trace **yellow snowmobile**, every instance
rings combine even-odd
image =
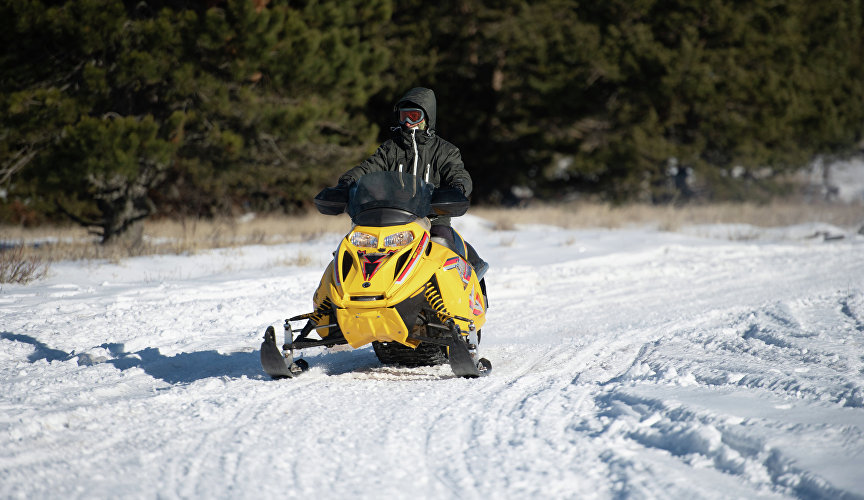
[[[294,359],[294,352],[305,348],[346,344],[356,349],[371,344],[381,363],[409,366],[433,365],[448,362],[456,376],[477,377],[490,373],[491,363],[477,353],[487,306],[483,276],[488,265],[476,271],[468,261],[466,244],[454,229],[452,240],[430,236],[430,216],[461,216],[468,210],[469,201],[458,189],[437,189],[410,173],[385,171],[366,174],[350,189],[326,188],[315,199],[316,208],[325,215],[338,215],[347,210],[354,227],[341,242],[323,276],[313,298],[313,312],[291,317],[284,322],[285,341],[280,350],[273,326],[267,328],[260,351],[263,370],[273,378],[291,378],[309,367],[304,359]],[[291,323],[305,320],[305,324],[295,338]],[[313,331],[319,338],[309,338]]]

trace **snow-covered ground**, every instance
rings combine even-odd
[[[491,305],[480,348],[495,366],[490,377],[472,380],[454,378],[447,366],[412,369],[379,365],[370,348],[351,351],[308,350],[311,370],[297,379],[271,382],[260,369],[257,351],[265,328],[310,308],[312,292],[340,234],[307,243],[216,251],[198,255],[135,258],[121,263],[57,263],[46,280],[26,286],[4,286],[0,292],[0,498],[817,498],[864,498],[864,235],[818,224],[767,230],[749,227],[705,226],[669,233],[651,229],[571,230],[534,226],[494,232],[483,220],[468,216],[454,222],[492,266],[488,279]],[[311,260],[309,267],[290,267],[284,262]]]

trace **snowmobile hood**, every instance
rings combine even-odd
[[[410,102],[422,108],[426,114],[427,118],[427,128],[431,133],[435,130],[437,119],[437,103],[435,95],[431,89],[420,87],[409,89],[393,107],[395,117],[396,111],[402,103]]]

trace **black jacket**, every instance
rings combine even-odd
[[[394,116],[401,103],[409,102],[423,109],[427,118],[427,130],[394,128],[392,138],[383,143],[371,157],[346,172],[339,179],[339,184],[349,184],[356,181],[364,174],[376,171],[399,171],[410,172],[422,177],[436,187],[444,186],[460,187],[467,197],[472,190],[472,179],[465,168],[458,148],[435,134],[437,111],[436,99],[433,90],[418,87],[408,91],[394,106]]]

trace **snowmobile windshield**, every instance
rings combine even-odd
[[[431,200],[433,185],[410,173],[392,171],[371,172],[362,176],[351,190],[347,211],[353,222],[358,225],[377,226],[388,226],[405,224],[421,217],[425,217],[431,213]]]

